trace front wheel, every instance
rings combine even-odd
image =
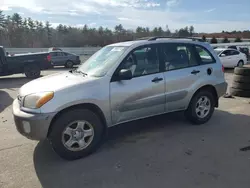
[[[86,156],[90,154],[96,150],[101,142],[102,138],[103,138],[104,126],[101,122],[100,118],[96,114],[89,110],[85,109],[76,109],[67,112],[58,117],[54,123],[53,123],[51,132],[49,135],[49,139],[51,143],[54,150],[58,155],[67,160],[75,160]]]
[[[204,90],[199,92],[192,98],[188,108],[185,113],[188,120],[192,122],[193,124],[197,124],[198,125],[206,123],[211,117],[214,111],[215,104],[215,100],[214,97],[211,92],[207,90]]]

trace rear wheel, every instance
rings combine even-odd
[[[29,66],[25,68],[24,73],[27,78],[35,79],[36,78],[40,77],[41,73],[41,71],[39,67],[37,66]]]
[[[85,109],[76,109],[67,112],[63,114],[53,123],[51,133],[50,131],[49,138],[51,143],[54,150],[58,155],[67,160],[75,160],[86,156],[90,154],[96,150],[101,142],[102,138],[103,138],[104,126],[101,122],[100,118],[96,114],[89,110]]]
[[[71,68],[75,65],[74,64],[72,61],[68,61],[65,63],[65,67],[67,68]]]
[[[237,67],[243,67],[244,66],[244,62],[241,60],[240,60],[237,65]]]
[[[196,124],[198,125],[206,123],[211,117],[214,111],[215,105],[215,99],[211,91],[207,90],[201,90],[192,97],[194,98],[192,98],[188,108],[185,113],[188,120],[194,124]]]

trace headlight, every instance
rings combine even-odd
[[[23,104],[23,106],[27,108],[36,109],[41,107],[49,101],[54,97],[54,93],[52,92],[42,92],[40,93],[31,94],[26,96],[25,96]]]

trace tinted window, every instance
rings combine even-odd
[[[239,52],[237,51],[231,51],[231,55],[239,55]]]
[[[232,50],[226,50],[221,54],[225,54],[227,56],[237,55],[240,53],[238,51]]]
[[[136,77],[151,74],[160,72],[159,71],[159,60],[157,54],[157,49],[156,47],[148,46],[146,47],[142,47],[138,48],[130,53],[129,55],[123,62],[120,69],[129,69],[132,71],[133,77]]]
[[[57,54],[55,53],[51,53],[49,54],[53,57],[57,56]]]
[[[64,56],[64,53],[60,52],[55,52],[51,53],[51,56]]]
[[[201,46],[196,46],[195,48],[199,56],[200,60],[200,64],[204,64],[215,63],[215,61],[213,57],[209,51],[203,47]],[[221,52],[220,50],[219,54]]]
[[[174,44],[168,43],[170,44],[164,44],[163,47],[163,57],[165,68],[165,70],[172,70],[184,68],[191,66],[195,66],[198,65],[198,60],[197,62],[196,54],[192,45],[184,44]]]

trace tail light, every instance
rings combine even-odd
[[[222,71],[224,74],[225,70],[225,69],[223,65],[222,66]]]
[[[51,61],[51,57],[50,53],[47,57],[47,61],[50,62]]]

